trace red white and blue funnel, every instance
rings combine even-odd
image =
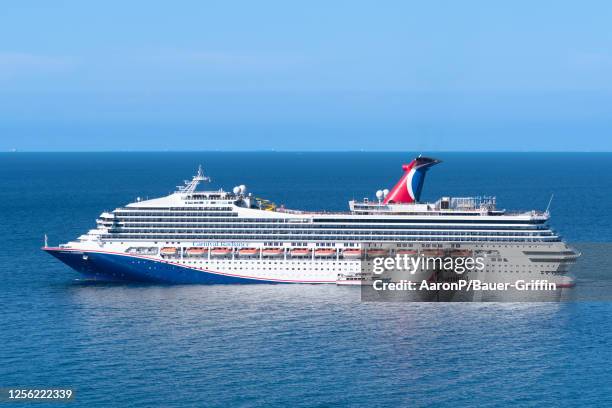
[[[419,156],[411,162],[402,166],[404,173],[402,177],[385,198],[383,203],[413,203],[419,201],[426,173],[429,168],[442,161],[436,159]]]

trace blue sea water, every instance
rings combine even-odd
[[[612,406],[612,302],[489,304],[364,303],[355,288],[303,285],[173,286],[126,284],[83,284],[76,281],[78,274],[39,250],[46,232],[52,245],[65,242],[92,228],[99,213],[141,198],[163,195],[192,175],[200,162],[213,178],[213,186],[230,189],[237,184],[246,184],[250,191],[291,208],[344,210],[349,199],[370,196],[378,189],[391,186],[401,174],[400,165],[412,157],[404,153],[191,153],[32,153],[0,154],[0,276],[0,387],[72,387],[77,397],[69,406],[165,406],[483,406]],[[552,225],[571,242],[612,242],[612,154],[563,153],[437,153],[444,162],[429,172],[422,197],[431,200],[443,195],[496,195],[500,208],[545,209],[552,192]]]

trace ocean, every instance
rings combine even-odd
[[[405,406],[612,406],[612,302],[531,303],[361,303],[359,289],[348,287],[301,285],[178,286],[131,284],[88,284],[77,281],[78,274],[40,250],[46,233],[51,246],[68,241],[94,227],[97,215],[140,198],[163,196],[194,174],[201,163],[215,188],[245,184],[255,195],[295,209],[344,210],[351,198],[373,197],[376,190],[391,187],[401,175],[401,164],[412,159],[415,153],[171,152],[145,153],[0,153],[0,236],[4,243],[0,255],[1,290],[0,295],[0,387],[32,388],[67,387],[75,390],[75,400],[65,405],[73,407],[131,406],[135,407],[226,406]],[[422,199],[433,200],[441,196],[496,195],[499,208],[545,210],[551,197],[552,226],[570,243],[611,243],[612,234],[612,153],[447,153],[430,153],[444,162],[428,172]],[[576,276],[578,288],[593,288],[599,283]]]

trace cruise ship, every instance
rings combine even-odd
[[[497,209],[495,197],[443,197],[433,203],[419,202],[426,174],[439,160],[420,156],[404,166],[401,178],[391,190],[378,190],[375,198],[349,201],[349,212],[314,212],[288,209],[251,194],[243,184],[230,190],[201,191],[198,185],[210,181],[200,167],[196,175],[168,196],[137,201],[101,214],[95,228],[73,241],[54,247],[48,246],[46,236],[44,250],[82,274],[85,279],[108,281],[133,281],[183,284],[270,283],[288,283],[333,284],[343,277],[360,276],[364,261],[374,256],[392,255],[387,248],[392,244],[398,253],[427,254],[454,251],[484,254],[487,258],[488,274],[551,280],[567,286],[573,284],[568,274],[570,266],[579,255],[548,226],[549,211],[509,211]]]

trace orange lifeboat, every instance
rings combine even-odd
[[[336,250],[335,249],[331,249],[328,248],[324,249],[316,249],[315,252],[315,256],[324,257],[334,256],[336,254]]]
[[[443,250],[427,249],[429,250],[423,250],[422,253],[424,256],[431,257],[443,257],[445,254]]]
[[[367,251],[367,255],[370,257],[381,257],[388,256],[389,252],[388,250],[384,249],[368,249]]]
[[[186,250],[187,255],[190,256],[201,256],[207,253],[207,248],[199,247],[191,247]]]
[[[168,256],[171,255],[176,255],[177,251],[177,248],[173,247],[162,247],[160,251],[160,255]]]
[[[262,252],[263,255],[266,256],[281,256],[283,253],[283,249],[281,248],[264,248]]]
[[[343,256],[346,258],[354,259],[359,258],[361,257],[362,251],[359,249],[345,249],[343,252]]]
[[[473,254],[471,250],[452,250],[450,254],[451,257],[471,257]]]
[[[231,249],[226,247],[219,247],[211,249],[211,255],[214,256],[225,256],[231,253]]]
[[[258,254],[259,253],[259,249],[257,248],[243,248],[239,250],[239,255],[244,256],[253,256]]]
[[[409,249],[400,249],[396,251],[396,254],[401,255],[405,255],[412,256],[417,255],[418,251]]]
[[[310,254],[311,250],[307,248],[295,248],[290,251],[292,257],[293,256],[298,256],[296,257],[302,256],[306,256]]]

